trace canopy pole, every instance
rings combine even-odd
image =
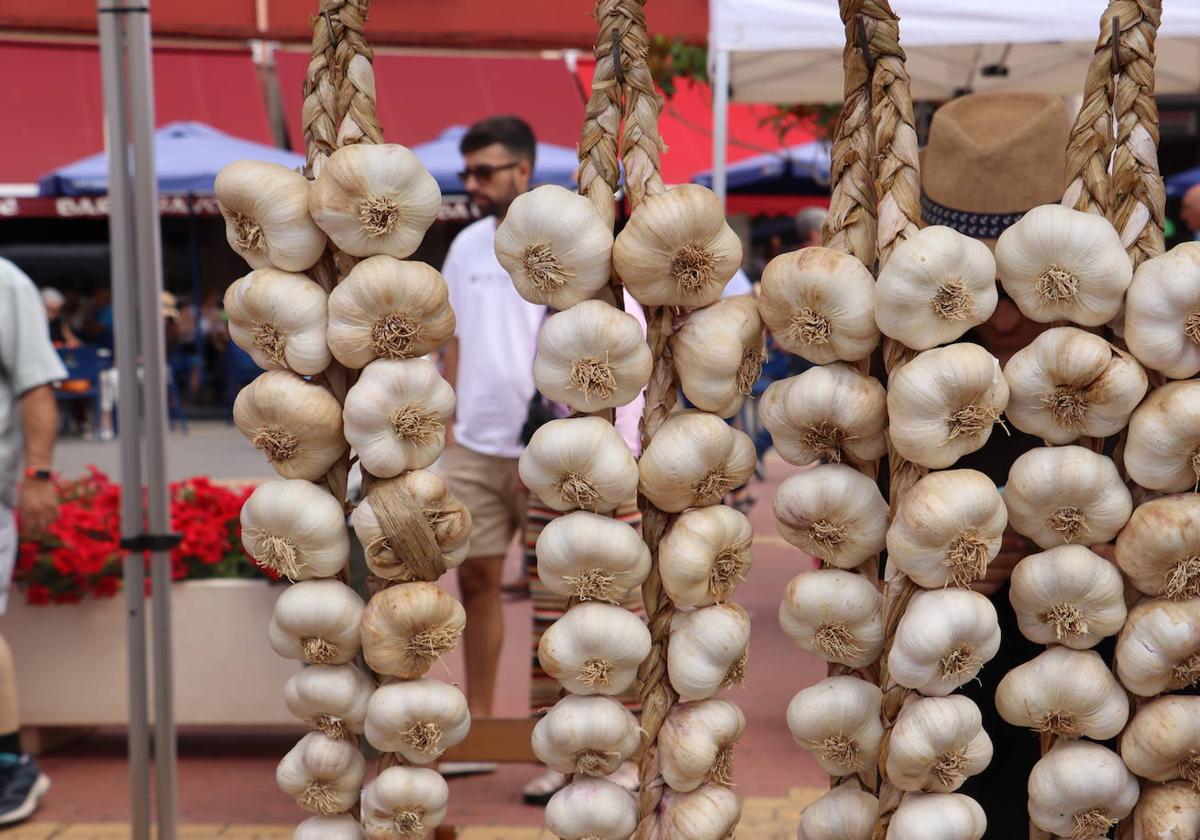
[[[713,117],[714,121],[713,140],[713,190],[724,208],[726,203],[727,191],[727,157],[730,75],[730,53],[726,50],[717,50],[715,54],[713,89]]]

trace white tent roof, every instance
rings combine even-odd
[[[1097,38],[1105,0],[892,0],[892,7],[900,17],[900,41],[905,50],[914,98],[940,100],[965,90],[1033,90],[1067,95],[1080,93]],[[845,36],[836,0],[711,0],[709,51],[730,53],[732,99],[747,102],[832,102],[842,100],[841,54]],[[1161,93],[1200,93],[1200,3],[1195,0],[1164,0],[1164,16],[1157,43],[1157,90]],[[993,64],[1009,68],[1006,76],[987,74],[984,70]]]

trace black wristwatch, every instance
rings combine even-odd
[[[53,478],[51,470],[43,469],[27,468],[24,472],[24,477],[26,480],[49,481]]]

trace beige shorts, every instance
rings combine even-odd
[[[503,556],[524,522],[526,493],[517,491],[517,459],[485,455],[457,445],[446,449],[438,460],[437,470],[453,494],[471,512],[472,524],[467,558]]]

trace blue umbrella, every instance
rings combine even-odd
[[[158,189],[162,194],[212,194],[215,176],[222,167],[235,161],[248,159],[282,164],[291,168],[303,167],[305,161],[303,156],[278,148],[231,136],[200,122],[175,122],[160,128],[155,134],[155,147]],[[108,165],[106,152],[102,152],[62,167],[40,178],[38,184],[40,195],[95,195],[108,193]]]
[[[416,154],[422,163],[434,176],[442,193],[461,194],[465,191],[457,174],[463,167],[463,160],[458,145],[468,129],[462,126],[450,126],[437,139],[412,147],[412,151]],[[555,184],[569,188],[574,186],[578,164],[576,150],[548,143],[537,143],[533,184]]]
[[[729,189],[755,193],[767,192],[774,193],[784,192],[824,194],[829,190],[831,158],[828,145],[820,140],[811,142],[748,158],[727,167],[727,185]],[[713,180],[712,169],[693,175],[692,182],[712,188]]]
[[[1192,186],[1200,182],[1200,167],[1198,167],[1174,174],[1165,178],[1166,194],[1167,198],[1180,198]]]

